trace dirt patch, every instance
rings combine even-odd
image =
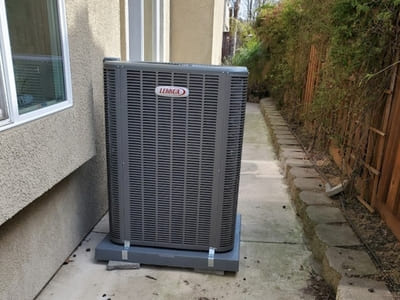
[[[257,96],[253,94],[249,94],[248,97],[247,102],[252,103],[259,103],[260,101],[260,97]]]
[[[343,211],[356,233],[360,238],[365,246],[367,251],[379,270],[379,273],[373,279],[385,281],[386,285],[396,298],[400,298],[400,244],[399,242],[377,213],[372,214],[356,199],[352,197],[343,197],[342,200],[344,208]]]
[[[334,300],[336,299],[336,295],[333,289],[326,283],[322,277],[313,272],[309,274],[311,279],[307,280],[308,285],[307,288],[303,289],[303,292],[308,295],[314,296],[316,300]]]
[[[340,208],[343,212],[350,225],[361,240],[367,252],[379,271],[377,275],[368,278],[386,282],[385,283],[396,299],[400,299],[400,243],[385,223],[377,213],[370,213],[355,197],[349,193],[342,193],[335,198],[336,206]],[[302,129],[291,127],[292,131],[297,137],[306,151],[309,155],[311,160],[322,177],[333,185],[341,183],[341,171],[326,152],[319,150],[311,149],[310,145],[313,141],[309,134]]]

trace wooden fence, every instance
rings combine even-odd
[[[319,74],[321,63],[321,59],[320,59],[318,51],[315,45],[312,45],[310,51],[310,55],[307,73],[307,79],[305,87],[303,100],[305,105],[305,110],[309,109],[309,106],[311,103],[314,95],[315,87],[317,83],[319,78]]]
[[[384,105],[378,108],[369,116],[360,118],[344,108],[343,110],[331,114],[330,119],[331,124],[336,128],[345,139],[344,143],[346,147],[338,148],[333,142],[330,146],[330,151],[336,163],[348,174],[357,174],[355,184],[358,194],[357,198],[372,212],[377,210],[400,241],[400,107],[400,69],[398,64],[400,57],[398,50],[392,70],[390,85],[382,97]],[[308,110],[313,100],[315,89],[318,83],[322,57],[314,45],[310,50],[310,58],[303,98],[304,108]]]

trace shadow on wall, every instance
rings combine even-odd
[[[106,162],[105,158],[103,88],[103,68],[102,61],[104,56],[119,56],[119,2],[75,1],[67,1],[66,6],[74,104],[67,114],[76,117],[83,111],[91,116],[92,142],[96,148],[96,156],[91,159],[9,220],[0,227],[0,295],[0,299],[30,299],[35,297],[68,256],[107,210]],[[61,157],[57,159],[69,161],[70,157]]]

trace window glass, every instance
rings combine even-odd
[[[1,53],[0,54],[0,121],[8,118],[8,115],[6,103],[6,98],[4,82],[4,76],[2,64],[2,60]]]
[[[12,56],[15,81],[17,92],[18,108],[19,114],[23,114],[32,111],[58,103],[66,100],[66,96],[63,59],[60,32],[59,18],[56,0],[6,0],[6,9]]]

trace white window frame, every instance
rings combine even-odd
[[[126,39],[128,51],[127,52],[127,60],[138,61],[143,61],[144,59],[144,0],[127,0],[126,5],[127,3],[126,18],[128,26],[126,28],[126,35],[128,38]]]
[[[152,43],[153,49],[152,57],[155,62],[160,62],[161,60],[161,50],[160,46],[161,36],[160,30],[161,32],[161,1],[159,0],[153,0],[152,6],[153,10],[152,14],[153,28],[152,36],[153,40]]]
[[[66,100],[56,104],[29,112],[20,115],[18,111],[18,104],[13,66],[11,49],[5,5],[5,0],[0,0],[0,50],[1,54],[0,59],[3,58],[0,62],[0,72],[2,65],[4,74],[4,80],[3,84],[5,88],[6,102],[5,104],[8,110],[8,118],[0,122],[0,131],[46,116],[73,106],[72,88],[71,77],[69,52],[65,9],[64,0],[57,0],[58,15],[58,19],[60,30],[61,46],[63,58],[64,84],[66,96]]]
[[[145,21],[144,12],[144,1],[151,1],[152,5],[152,47],[151,60],[155,62],[169,62],[169,20],[170,0],[125,0],[125,23],[127,58],[127,60],[138,61],[143,61],[145,56],[144,40],[149,37],[144,37],[144,25]]]

